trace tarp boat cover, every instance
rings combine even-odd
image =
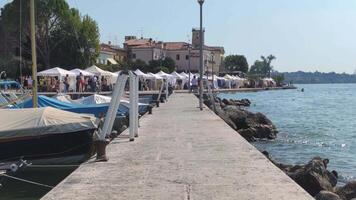
[[[109,104],[111,101],[111,97],[97,94],[94,94],[87,97],[84,97],[76,100],[72,100],[69,95],[58,95],[54,97],[53,98],[60,101],[68,103],[86,105],[90,105],[105,104]],[[122,99],[120,102],[119,112],[128,112],[130,107],[130,105],[129,101]],[[149,104],[143,103],[139,103],[139,112],[141,113],[145,112],[146,109]]]
[[[55,134],[72,133],[81,131],[88,130],[96,129],[98,121],[94,116],[88,115],[78,114],[56,109],[51,107],[46,107],[44,108],[18,109],[0,109],[0,139],[5,139],[21,137],[34,137],[44,135]]]
[[[39,95],[38,98],[38,107],[51,107],[67,111],[76,113],[91,114],[97,116],[95,117],[99,117],[100,113],[102,113],[106,114],[109,106],[109,104],[86,105],[70,103],[60,101],[56,99],[41,95]],[[32,98],[29,98],[23,102],[18,104],[11,108],[17,109],[15,108],[32,108]],[[128,112],[128,108],[122,105],[120,105],[118,115],[123,115]]]

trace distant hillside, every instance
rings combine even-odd
[[[296,72],[286,72],[282,74],[284,74],[285,82],[287,83],[291,82],[297,84],[313,84],[332,83],[356,83],[356,75],[352,75],[344,73],[342,74],[338,74],[334,72],[329,73],[313,72],[305,72],[300,71]]]

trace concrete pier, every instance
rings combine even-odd
[[[107,150],[110,161],[102,163],[89,163],[81,166],[45,196],[44,200],[61,199],[86,199],[130,199],[192,200],[218,200],[232,199],[245,200],[312,200],[313,198],[267,159],[256,149],[207,108],[202,111],[198,109],[198,99],[191,94],[173,94],[167,103],[154,110],[154,114],[145,116],[140,121],[140,136],[133,142],[129,142],[126,131],[109,145]]]

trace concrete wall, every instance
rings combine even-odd
[[[165,57],[165,52],[160,49],[156,48],[139,48],[135,49],[131,49],[131,53],[131,59],[134,61],[138,60],[138,59],[143,61],[147,63],[147,64],[152,60],[158,60]],[[132,56],[135,55],[136,57],[137,58],[133,58]]]

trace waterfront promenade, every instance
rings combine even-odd
[[[129,131],[126,131],[109,145],[107,151],[110,160],[106,162],[85,164],[81,166],[44,197],[45,200],[60,199],[130,199],[134,200],[141,199],[183,200],[234,199],[244,200],[251,199],[265,200],[270,199],[277,200],[312,200],[313,198],[275,166],[250,144],[241,137],[222,120],[207,108],[201,111],[197,108],[198,100],[193,94],[182,93],[172,95],[168,102],[155,109],[152,115],[144,116],[140,121],[139,137],[133,142],[129,142],[127,136]]]

